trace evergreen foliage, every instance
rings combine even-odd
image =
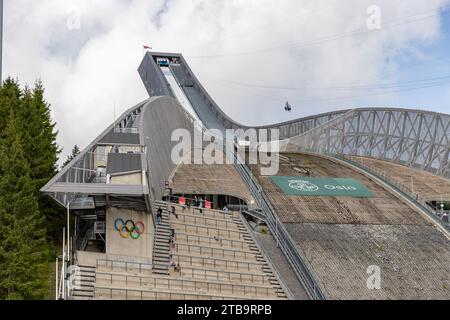
[[[76,145],[75,145],[72,150],[71,154],[67,157],[66,161],[63,163],[62,168],[63,168],[71,162],[74,158],[80,154],[80,150],[78,146]]]
[[[31,177],[31,170],[23,151],[22,142],[15,117],[12,112],[8,119],[6,128],[3,132],[0,145],[0,299],[43,299],[48,291],[49,264],[49,248],[46,236],[45,218],[39,210],[39,206],[35,191],[35,184]]]
[[[44,89],[41,82],[37,81],[33,89],[26,87],[22,90],[17,80],[8,77],[0,88],[0,299],[43,299],[48,292],[50,251],[53,248],[48,240],[58,241],[65,218],[64,210],[56,206],[53,202],[39,191],[56,173],[59,150],[56,141],[55,123],[51,120],[50,105],[44,100]]]

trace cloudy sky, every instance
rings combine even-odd
[[[75,143],[84,147],[123,111],[145,99],[147,95],[136,70],[143,56],[143,44],[150,44],[156,51],[182,52],[200,80],[223,110],[236,120],[251,125],[270,123],[343,108],[367,106],[393,106],[450,112],[450,0],[369,0],[97,0],[4,0],[4,76],[17,77],[22,84],[32,84],[38,77],[44,81],[47,99],[52,105],[52,114],[59,130],[58,142],[64,149],[61,159],[65,157]],[[292,114],[284,112],[283,105],[288,99],[294,107]],[[374,5],[380,9],[380,21],[372,10]]]

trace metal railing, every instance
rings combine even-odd
[[[125,133],[138,134],[139,132],[139,128],[134,127],[128,128],[123,128],[115,127],[114,130],[115,133]]]
[[[95,236],[94,229],[90,228],[92,229],[88,229],[81,243],[80,250],[83,251],[85,250],[89,241],[90,240],[94,240],[95,238]]]
[[[164,254],[161,253],[157,251],[159,246],[157,245],[158,236],[157,236],[160,232],[160,225],[162,224],[164,217],[164,210],[167,214],[168,226],[171,231],[173,227],[171,222],[169,210],[168,205],[168,203],[159,201],[156,201],[153,203],[155,208],[162,209],[163,211],[163,215],[160,221],[158,222],[156,218],[157,212],[152,212],[153,220],[156,221],[155,226],[154,224],[155,236],[153,239],[153,250],[152,255],[153,257],[157,257]],[[161,263],[158,262],[154,260],[153,263],[153,268],[151,269],[156,269],[157,267],[161,267]],[[170,256],[170,248],[166,249],[164,249],[165,253]],[[169,264],[167,264],[165,268],[167,268],[167,273],[169,270]]]
[[[191,223],[200,225],[208,227],[221,228],[226,228],[224,229],[233,228],[237,228],[237,226],[236,222],[230,220],[211,217],[207,215],[203,216],[191,215],[181,214],[177,214],[178,216],[177,220],[181,222],[187,223]]]
[[[220,236],[218,237],[224,236],[230,238],[240,239],[244,239],[244,235],[242,232],[235,230],[230,230],[226,229],[207,226],[198,226],[200,225],[181,223],[183,222],[172,221],[172,226],[184,232],[189,232],[189,230],[195,230],[192,232],[198,233],[205,234],[209,236]]]
[[[196,235],[177,232],[176,237],[177,242],[184,241],[187,243],[191,243],[195,242],[199,244],[203,243],[207,245],[215,245],[219,244],[222,248],[226,246],[231,248],[235,248],[242,249],[248,248],[248,244],[244,241],[240,240],[229,239],[223,238]],[[235,247],[236,244],[239,247]]]
[[[242,282],[247,281],[251,283],[260,282],[263,284],[269,284],[270,282],[267,276],[260,274],[248,273],[229,270],[223,270],[205,269],[183,265],[180,271],[180,275],[190,276],[194,279],[199,279],[219,281],[237,281]],[[98,272],[102,272],[101,267],[105,267],[112,272],[119,271],[132,272],[142,274],[146,274],[151,275],[152,273],[151,264],[147,263],[132,262],[113,260],[99,259],[97,262],[97,268]]]
[[[247,251],[236,250],[230,249],[216,248],[200,246],[201,245],[185,244],[177,243],[174,244],[175,248],[178,252],[186,252],[189,254],[193,253],[193,255],[197,253],[201,255],[209,255],[212,257],[217,255],[223,258],[231,258],[238,259],[236,258],[251,259],[255,259],[257,254]]]
[[[266,217],[261,211],[255,210],[244,210],[243,213],[251,216],[260,220],[264,220],[263,221],[267,218]]]
[[[125,286],[136,286],[139,288],[143,289],[147,287],[158,290],[167,290],[174,291],[178,290],[185,291],[206,291],[205,294],[213,292],[219,295],[224,294],[259,297],[270,297],[276,295],[275,290],[269,286],[261,286],[246,284],[216,282],[205,280],[168,278],[154,277],[141,275],[113,274],[105,272],[97,272],[96,282],[103,286],[118,284],[121,286],[125,283]]]
[[[106,184],[107,182],[107,177],[94,177],[92,181],[92,183],[99,184]]]
[[[241,283],[247,282],[251,284],[258,282],[262,284],[271,284],[267,276],[260,274],[237,272],[239,271],[222,270],[204,269],[186,266],[181,269],[181,276],[189,276],[193,278],[208,280],[221,281],[235,281]]]
[[[144,299],[153,300],[166,300],[164,299],[173,300],[203,300],[207,299],[222,300],[244,300],[242,299],[238,299],[234,297],[216,296],[206,294],[194,293],[184,293],[162,292],[163,291],[158,292],[150,290],[127,289],[117,288],[112,288],[104,286],[96,286],[96,290],[105,290],[109,292],[109,299],[114,299],[114,292],[125,293],[125,300],[146,300]],[[118,294],[118,299],[123,300],[123,294]]]
[[[183,211],[180,213],[183,213],[187,211],[185,210],[192,212],[194,216],[205,217],[212,219],[220,219],[224,220],[237,217],[235,214],[238,212],[228,212],[220,211],[212,209],[209,209],[194,207],[187,208],[178,204],[171,204],[169,205],[176,206],[181,206]]]
[[[443,221],[430,207],[423,198],[421,198],[419,194],[415,194],[410,191],[412,190],[399,182],[392,179],[386,172],[368,164],[350,159],[344,155],[338,154],[332,154],[324,153],[324,155],[332,157],[348,163],[374,176],[379,179],[406,198],[411,202],[418,208],[425,213],[432,219],[437,223],[445,228],[450,231],[450,224]]]
[[[251,209],[249,205],[236,205],[230,204],[228,205],[227,206],[230,211],[236,211],[240,212]]]
[[[125,270],[125,272],[134,271],[132,272],[139,271],[137,272],[142,273],[145,271],[149,271],[150,275],[152,271],[152,264],[146,263],[126,261],[113,260],[103,259],[97,259],[96,264],[96,266],[97,270],[101,270],[101,267],[105,267],[112,271],[116,268],[120,268]]]
[[[250,190],[257,203],[261,207],[261,212],[265,217],[265,221],[271,232],[275,238],[279,247],[280,247],[290,264],[298,278],[303,285],[309,297],[315,300],[322,300],[326,299],[325,291],[310,271],[311,269],[307,260],[302,252],[290,235],[279,218],[275,210],[270,203],[256,179],[247,167],[235,154],[234,156],[234,165],[240,175]]]
[[[214,268],[220,267],[224,267],[225,269],[244,270],[248,271],[252,271],[256,269],[261,271],[262,264],[258,262],[240,261],[235,261],[227,259],[210,257],[197,257],[189,255],[181,254],[177,253],[173,253],[173,259],[180,263],[186,263],[192,266],[196,265],[200,265],[203,267],[210,266]]]
[[[94,224],[94,233],[97,234],[105,234],[106,232],[106,222],[104,221],[95,221]]]
[[[253,233],[249,224],[245,218],[241,216],[241,220],[242,220],[245,227],[252,238],[253,238],[254,242],[258,249],[261,254],[267,262],[270,267],[275,275],[282,288],[289,300],[294,300],[294,296],[293,294],[285,282],[281,274],[272,260],[269,256],[265,254],[264,250],[261,247],[259,243]]]
[[[264,194],[261,188],[252,174],[239,158],[233,153],[233,164],[249,188],[252,194],[262,210],[262,214],[266,217],[265,221],[273,234],[286,257],[300,281],[304,286],[307,293],[312,299],[322,300],[326,298],[324,291],[310,271],[310,268],[306,259],[279,219],[277,214]],[[194,126],[206,134],[206,128],[201,123],[185,112],[186,117],[192,122]],[[226,141],[224,143],[225,150],[234,150],[234,142]],[[242,239],[242,233],[238,236]],[[209,229],[207,229],[209,235]]]
[[[226,205],[229,210],[228,212],[222,210],[216,209],[211,209],[205,208],[205,200],[202,201],[202,207],[198,207],[198,199],[177,196],[171,195],[165,195],[165,198],[169,201],[170,201],[169,205],[177,206],[181,206],[183,207],[184,206],[178,202],[182,198],[186,201],[186,205],[184,205],[185,209],[187,207],[193,209],[200,209],[205,210],[209,213],[213,213],[215,218],[217,215],[228,216],[234,216],[232,211],[241,211],[239,210],[234,210],[242,207],[246,207],[248,206],[232,205]]]

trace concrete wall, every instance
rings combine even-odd
[[[120,261],[132,263],[136,263],[151,264],[152,262],[151,257],[133,257],[121,255],[117,255],[101,253],[89,252],[81,251],[77,251],[77,265],[80,266],[97,267],[97,260],[105,260]]]
[[[105,146],[105,159],[104,161],[100,161],[99,158],[99,153],[98,147],[95,148],[93,154],[94,152],[94,168],[96,168],[100,166],[102,167],[106,167],[107,165],[108,154],[111,152],[112,148],[112,146]]]
[[[140,66],[139,67],[138,71],[150,97],[157,96],[172,96],[168,86],[166,81],[159,67],[153,59],[153,57],[148,52],[145,56]]]
[[[139,153],[142,151],[142,147],[140,146],[120,146],[119,149],[119,153],[126,153],[130,152]]]
[[[135,174],[123,175],[111,176],[111,184],[126,185],[138,185],[142,184],[142,173],[133,173]]]
[[[147,150],[147,160],[148,169],[150,194],[154,200],[161,200],[163,195],[164,183],[170,176],[177,165],[171,159],[171,153],[173,148],[178,142],[171,142],[172,133],[177,129],[186,129],[193,133],[193,125],[185,115],[185,112],[176,99],[168,97],[161,97],[145,105],[141,119],[142,123],[142,132]]]
[[[108,208],[106,216],[106,254],[120,256],[145,258],[151,260],[154,232],[153,220],[150,215],[144,212],[139,212],[130,210],[114,208]],[[114,223],[118,217],[125,221],[130,219],[136,222],[141,221],[145,224],[145,230],[139,239],[135,240],[129,237],[125,239],[120,236],[119,232],[115,230]]]

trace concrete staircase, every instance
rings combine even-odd
[[[156,229],[155,233],[153,249],[153,273],[161,275],[169,275],[170,259],[170,243],[171,233],[170,218],[167,204],[162,202],[156,202],[155,204],[156,210],[160,208],[162,209],[162,218],[160,223],[156,225]]]
[[[71,290],[70,299],[73,300],[90,300],[94,298],[95,287],[96,273],[96,268],[92,267],[83,266],[79,266],[74,269],[74,274],[71,278],[71,285],[73,289]]]
[[[262,284],[267,285],[273,290],[272,298],[287,299],[287,296],[269,264],[261,253],[245,223],[242,216],[236,212],[226,213],[214,210],[203,209],[201,214],[196,208],[183,209],[179,206],[175,205],[179,218],[171,217],[172,225],[176,232],[175,243],[175,248],[171,251],[175,260],[180,261],[182,268],[211,268],[216,269],[218,273],[235,272],[240,273],[240,283],[243,277],[250,275],[254,285],[261,284],[256,280],[257,276],[261,276]],[[189,236],[183,236],[186,234],[209,235],[218,242],[228,242],[232,246],[218,248],[214,245],[199,245],[200,241],[196,243],[189,240]],[[242,243],[239,247],[233,246],[233,241]]]
[[[287,296],[269,264],[265,259],[246,225],[243,217],[237,212],[226,213],[214,210],[192,208],[188,209],[176,204],[161,202],[156,202],[154,207],[163,209],[163,219],[156,229],[152,264],[148,264],[131,261],[107,261],[97,264],[95,290],[95,299],[118,300],[271,300],[286,300]],[[171,229],[175,231],[174,246],[170,247]],[[169,265],[171,259],[181,267],[176,270]],[[176,215],[172,215],[170,209],[175,206]]]

